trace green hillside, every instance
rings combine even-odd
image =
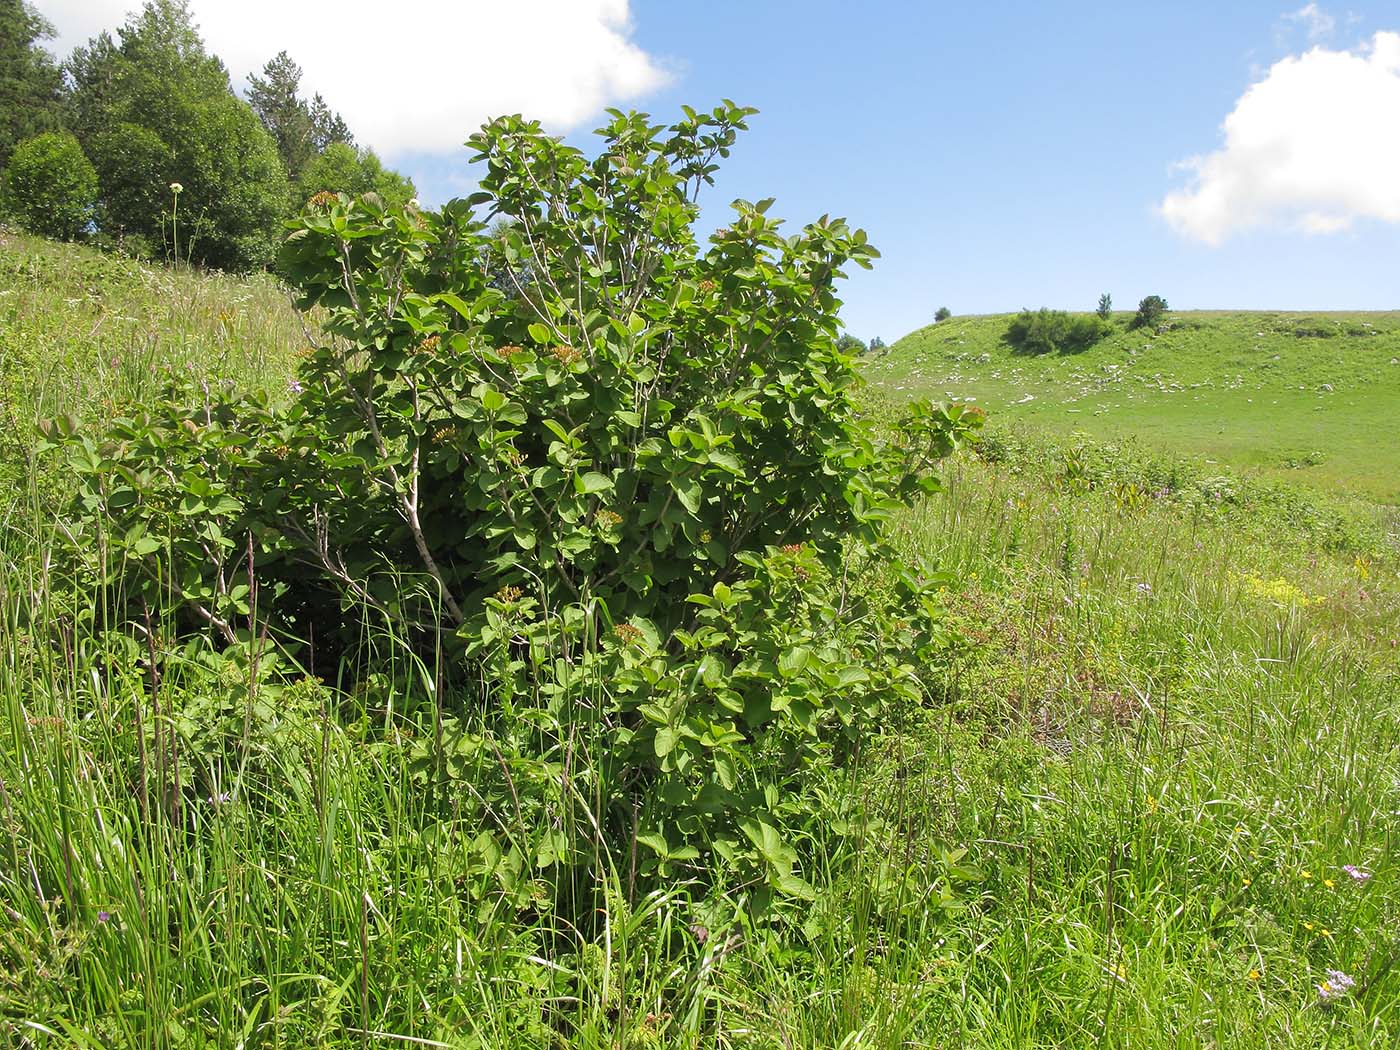
[[[1129,314],[1116,315],[1114,334],[1085,352],[1034,357],[1015,352],[1003,339],[1012,315],[957,317],[910,333],[867,366],[872,388],[896,400],[924,396],[976,399],[998,424],[1024,423],[1038,430],[1079,431],[1101,438],[1137,437],[1149,446],[1192,455],[1318,487],[1352,492],[1383,502],[1400,502],[1400,313],[1177,312],[1169,314],[1164,331],[1128,330]]]

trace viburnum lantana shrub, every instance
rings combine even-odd
[[[787,234],[767,202],[735,201],[728,226],[697,239],[698,199],[753,111],[728,104],[663,127],[639,113],[613,113],[591,158],[517,116],[494,120],[468,142],[482,168],[479,191],[436,212],[343,195],[316,194],[288,237],[280,261],[315,332],[288,409],[257,417],[258,468],[237,470],[239,527],[255,533],[287,604],[327,638],[362,616],[390,622],[427,652],[452,652],[474,699],[423,741],[422,773],[435,787],[466,778],[483,812],[509,810],[522,825],[559,828],[536,865],[578,865],[591,850],[640,849],[643,875],[701,867],[739,872],[757,898],[806,892],[784,830],[801,809],[793,793],[810,768],[853,746],[887,703],[919,701],[922,670],[943,642],[929,576],[900,566],[881,538],[890,516],[937,484],[929,468],[981,423],[977,411],[917,404],[876,428],[857,407],[855,360],[838,350],[837,280],[878,256],[862,232],[827,216]]]

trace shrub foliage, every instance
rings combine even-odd
[[[888,705],[921,700],[921,674],[946,643],[932,592],[939,577],[914,566],[891,571],[883,526],[897,508],[938,486],[929,468],[979,426],[976,411],[918,404],[880,433],[861,418],[852,399],[854,360],[838,349],[837,280],[877,256],[863,233],[827,216],[785,236],[766,202],[736,201],[729,226],[697,241],[698,197],[753,111],[727,104],[665,126],[615,111],[592,158],[516,116],[493,121],[469,142],[484,169],[478,193],[432,214],[367,195],[320,194],[295,224],[281,261],[321,328],[303,360],[289,407],[212,394],[130,417],[98,439],[65,420],[51,429],[74,453],[83,516],[103,541],[95,567],[144,608],[173,592],[222,645],[251,645],[255,612],[294,654],[309,635],[350,646],[375,625],[389,624],[434,684],[439,732],[423,749],[423,778],[460,819],[489,827],[505,813],[553,821],[561,835],[537,866],[574,869],[629,849],[640,876],[731,872],[754,906],[809,893],[785,826],[811,808],[800,793],[808,770],[851,753]]]
[[[97,189],[96,173],[74,136],[52,131],[24,141],[16,148],[4,173],[4,201],[6,209],[28,230],[50,237],[69,240],[78,238],[91,225]]]
[[[1072,353],[1087,349],[1112,332],[1112,325],[1099,316],[1074,315],[1067,312],[1042,308],[1038,311],[1023,310],[1010,324],[1005,337],[1008,343],[1019,352],[1037,355],[1047,353]]]
[[[1160,323],[1163,316],[1169,308],[1166,300],[1157,295],[1149,295],[1140,301],[1132,323],[1133,329],[1146,327],[1154,328]]]

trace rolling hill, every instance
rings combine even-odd
[[[1016,352],[1003,338],[1013,314],[958,317],[911,332],[866,366],[872,391],[896,401],[913,395],[974,400],[988,410],[995,426],[1020,425],[1063,433],[1079,431],[1098,439],[1139,438],[1144,444],[1315,487],[1350,492],[1382,503],[1400,503],[1400,313],[1172,312],[1158,331],[1128,330],[1130,314],[1115,315],[1115,333],[1081,353],[1031,356]]]

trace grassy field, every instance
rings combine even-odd
[[[1115,333],[1086,352],[1035,357],[1018,354],[1002,340],[1012,315],[957,317],[910,333],[867,366],[873,387],[889,395],[974,398],[1003,423],[1023,423],[1039,432],[1081,432],[1103,439],[1139,438],[1147,445],[1207,459],[1288,482],[1351,493],[1387,503],[1400,502],[1400,313],[1171,312],[1164,331],[1127,330],[1131,315],[1117,314]]]
[[[475,870],[477,843],[438,834],[415,769],[428,726],[411,696],[293,681],[258,702],[243,666],[195,661],[151,691],[125,640],[82,618],[103,596],[65,591],[46,571],[65,526],[54,501],[64,482],[32,457],[35,419],[63,410],[101,421],[111,404],[142,396],[167,368],[276,391],[288,380],[301,330],[276,283],[168,273],[13,236],[0,242],[0,395],[6,420],[0,538],[0,1044],[21,1047],[492,1047],[701,1048],[1400,1047],[1400,520],[1373,500],[1393,499],[1399,319],[1366,317],[1379,336],[1250,336],[1212,367],[1221,331],[1265,330],[1259,315],[1177,318],[1206,325],[1148,338],[1123,335],[1078,358],[1025,361],[996,346],[999,319],[957,319],[913,335],[871,365],[877,399],[946,390],[1004,410],[1019,427],[947,465],[946,490],[898,522],[900,544],[937,557],[955,576],[943,599],[962,640],[931,701],[873,728],[865,760],[851,771],[811,770],[822,790],[865,808],[861,834],[840,840],[811,827],[802,868],[820,892],[798,926],[713,926],[717,905],[689,881],[629,902],[623,861],[604,866],[612,888],[590,928],[494,897]],[[251,790],[192,797],[154,750],[148,796],[180,816],[152,819],[134,785],[153,732],[191,753],[216,746]],[[984,878],[969,882],[962,909],[941,907],[922,876],[942,847],[963,847]],[[1261,436],[1228,452],[1217,428],[1237,410]],[[1325,453],[1322,463],[1292,469],[1267,460],[1285,446]],[[552,829],[521,825],[513,846],[539,857]],[[1062,435],[1074,428],[1111,440],[1121,429],[1140,432],[1145,449]],[[1311,429],[1271,436],[1287,402]],[[1335,497],[1273,484],[1275,478],[1330,486]],[[1208,454],[1217,465],[1176,458],[1183,449]]]

